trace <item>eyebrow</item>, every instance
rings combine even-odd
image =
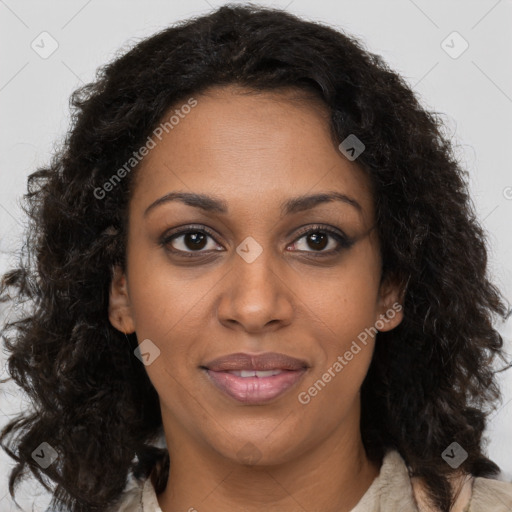
[[[219,213],[224,214],[228,213],[228,207],[225,201],[205,194],[181,192],[171,192],[158,199],[148,206],[143,215],[147,216],[150,211],[163,204],[174,201],[179,201],[189,206],[201,209],[207,212]],[[310,195],[303,195],[288,199],[281,206],[281,211],[284,216],[314,208],[319,204],[337,201],[350,205],[360,212],[362,212],[362,207],[356,200],[342,193],[334,191],[327,192]]]

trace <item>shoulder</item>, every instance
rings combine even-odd
[[[467,512],[485,512],[489,511],[496,512],[510,512],[512,509],[512,482],[508,482],[480,477],[474,479],[471,498]]]
[[[498,480],[480,477],[474,477],[467,475],[454,482],[454,488],[458,489],[457,500],[452,508],[452,512],[512,512],[512,483]],[[425,491],[425,486],[422,480],[417,478],[411,478],[413,490],[420,512],[433,512]]]
[[[162,512],[159,506],[158,501],[151,477],[145,479],[140,481],[136,480],[132,477],[116,504],[107,511],[110,512]]]
[[[133,474],[130,473],[125,487],[122,493],[116,502],[112,506],[108,508],[106,512],[141,512],[146,510],[143,507],[143,501],[144,491],[148,483],[151,484],[149,478],[141,480],[134,478]]]
[[[124,491],[119,499],[107,512],[142,512],[141,495],[141,489],[135,488],[135,487]]]

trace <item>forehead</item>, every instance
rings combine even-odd
[[[203,193],[225,198],[229,204],[236,202],[239,206],[262,208],[287,197],[328,191],[337,191],[355,197],[367,215],[372,215],[371,185],[368,176],[357,164],[346,159],[338,149],[331,135],[328,109],[320,100],[293,89],[267,92],[256,91],[231,86],[212,88],[200,95],[193,96],[197,103],[193,108],[182,108],[188,101],[174,105],[164,117],[163,123],[174,115],[172,128],[168,128],[143,160],[136,172],[137,177],[133,201],[139,209],[173,190]]]

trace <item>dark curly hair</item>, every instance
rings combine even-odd
[[[383,279],[394,279],[403,286],[404,320],[393,331],[378,333],[373,360],[361,391],[361,432],[368,457],[378,462],[389,448],[397,449],[415,475],[425,478],[430,498],[442,512],[448,512],[454,497],[449,478],[456,473],[440,455],[455,440],[469,453],[458,471],[489,477],[498,474],[499,467],[485,456],[482,442],[486,418],[501,397],[495,378],[497,356],[504,360],[503,340],[493,325],[496,316],[505,317],[507,308],[499,291],[488,276],[486,240],[469,196],[465,176],[443,131],[441,115],[424,110],[406,82],[378,56],[367,51],[361,42],[327,25],[303,20],[285,11],[248,5],[226,5],[207,15],[183,21],[148,38],[100,69],[95,80],[72,93],[73,114],[71,129],[49,165],[29,175],[24,207],[31,221],[18,266],[2,276],[2,300],[26,304],[21,314],[5,323],[2,336],[9,354],[8,374],[30,397],[33,409],[11,421],[1,432],[2,447],[18,462],[10,474],[9,487],[12,497],[26,467],[53,495],[52,510],[106,511],[120,498],[130,474],[140,480],[154,471],[157,494],[167,485],[169,453],[152,442],[163,430],[158,396],[135,352],[136,335],[125,336],[110,324],[107,312],[113,265],[124,265],[128,206],[136,168],[101,198],[97,191],[141,146],[173,105],[212,86],[234,84],[259,92],[292,87],[315,94],[329,109],[332,135],[337,144],[353,133],[367,146],[356,162],[371,179],[375,199],[377,228],[381,247]],[[32,459],[32,451],[45,440],[60,454],[55,462],[44,470]]]

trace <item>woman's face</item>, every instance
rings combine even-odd
[[[374,342],[372,327],[388,330],[400,323],[401,313],[395,310],[399,292],[391,283],[380,287],[381,265],[370,182],[356,163],[345,158],[331,140],[327,112],[316,101],[293,101],[288,91],[244,94],[234,87],[215,88],[196,98],[197,106],[180,110],[179,122],[166,132],[140,164],[130,205],[126,273],[117,270],[110,293],[110,320],[121,332],[136,332],[148,374],[159,395],[168,450],[177,457],[193,450],[237,461],[269,465],[290,460],[330,439],[353,439],[359,432],[359,391],[371,360]],[[250,357],[270,353],[282,354],[260,359]],[[391,311],[388,321],[381,316]]]

